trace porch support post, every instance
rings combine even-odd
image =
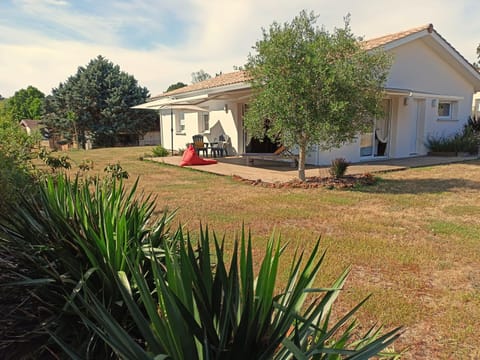
[[[173,136],[174,138],[173,131],[174,133],[173,124],[173,110],[171,107],[171,115],[170,113],[171,117],[171,153],[172,157],[174,155],[173,142],[174,141]]]

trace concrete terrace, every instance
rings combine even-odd
[[[297,169],[289,166],[289,164],[280,162],[255,160],[255,166],[247,166],[244,158],[238,157],[226,157],[222,158],[217,158],[218,162],[217,164],[194,166],[186,167],[197,170],[225,176],[238,176],[245,179],[254,180],[260,180],[271,183],[280,182],[286,182],[296,178],[298,173]],[[410,168],[431,166],[473,160],[479,158],[475,156],[442,157],[440,156],[422,156],[417,157],[357,163],[350,165],[347,171],[347,175],[358,175],[368,173],[377,173],[404,170]],[[319,176],[324,177],[329,177],[328,166],[322,167],[307,167],[306,172],[307,177]],[[181,160],[181,156],[170,156],[168,157],[154,158],[151,160],[175,166],[179,166]]]

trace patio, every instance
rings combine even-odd
[[[219,175],[230,176],[238,176],[245,179],[254,180],[260,180],[273,183],[278,182],[286,182],[291,180],[297,178],[298,170],[285,163],[272,161],[256,161],[255,166],[247,166],[244,158],[236,156],[229,157],[217,158],[218,163],[214,164],[198,166],[186,166],[190,168]],[[368,173],[378,173],[392,171],[397,171],[417,167],[421,167],[460,162],[478,159],[477,156],[465,156],[452,157],[430,156],[422,156],[408,158],[356,163],[350,165],[347,171],[347,175],[358,175]],[[329,177],[328,166],[316,167],[307,166],[306,171],[306,177],[318,176],[325,177]],[[182,156],[155,157],[151,160],[175,166],[179,166]]]

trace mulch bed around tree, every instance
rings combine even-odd
[[[315,188],[344,189],[350,189],[357,186],[372,185],[376,183],[376,179],[371,173],[365,173],[367,174],[346,176],[341,178],[325,177],[309,177],[304,181],[296,179],[286,182],[277,182],[273,183],[269,182],[265,182],[260,179],[252,180],[243,178],[237,175],[233,175],[233,179],[237,181],[255,186],[260,186],[270,188],[302,188],[306,189]]]

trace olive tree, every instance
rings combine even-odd
[[[252,83],[253,97],[245,118],[245,125],[250,134],[259,138],[268,137],[279,141],[287,147],[297,146],[299,150],[298,175],[301,180],[305,180],[305,165],[306,153],[311,146],[317,144],[322,151],[335,148],[352,141],[363,131],[372,126],[373,118],[381,114],[381,102],[383,95],[383,88],[391,63],[390,58],[383,50],[367,51],[362,48],[362,43],[352,32],[349,25],[349,15],[344,20],[344,27],[335,29],[331,32],[316,26],[317,15],[303,11],[289,23],[280,24],[275,21],[268,30],[263,29],[263,38],[256,43],[245,67]]]

